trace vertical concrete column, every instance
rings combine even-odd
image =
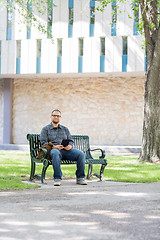
[[[12,104],[13,86],[13,79],[4,79],[4,89],[3,93],[4,99],[4,103],[3,108],[4,106],[3,121],[3,144],[11,144],[12,142]]]

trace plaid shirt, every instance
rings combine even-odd
[[[65,139],[70,139],[72,140],[72,137],[70,133],[68,128],[59,124],[58,127],[53,127],[52,123],[51,123],[46,126],[42,128],[40,136],[40,141],[42,146],[44,146],[50,142],[51,142],[55,145],[61,145],[62,140]],[[73,142],[71,141],[69,144],[73,145]]]

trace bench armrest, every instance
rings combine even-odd
[[[106,150],[99,149],[101,148],[98,148],[94,149],[89,149],[89,151],[97,151],[97,150],[101,151],[101,156],[98,157],[100,158],[105,158],[105,154],[106,156],[105,151]]]
[[[31,154],[32,157],[36,159],[42,160],[46,158],[47,158],[47,153],[48,155],[47,149],[41,148],[42,149],[39,149],[35,150],[37,149],[32,149],[30,154]],[[39,151],[40,150],[41,151],[39,156],[38,150]]]
[[[43,151],[43,155],[41,159],[43,159],[47,158],[48,153],[47,149],[43,148],[39,149],[42,151]]]

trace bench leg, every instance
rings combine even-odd
[[[92,173],[93,165],[91,164],[88,165],[88,170],[87,179],[89,180],[92,175]]]
[[[35,162],[31,160],[31,169],[30,180],[31,182],[34,178],[35,172]]]
[[[31,160],[31,168],[30,181],[33,181],[31,180],[36,179],[41,180],[41,176],[37,174],[35,176],[36,163],[35,162]]]
[[[107,165],[108,164],[102,164],[100,171],[100,181],[103,181],[103,174],[104,170]]]
[[[49,165],[49,162],[46,158],[43,163],[43,167],[41,177],[41,182],[42,184],[45,183],[45,177],[46,171]]]

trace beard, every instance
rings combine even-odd
[[[60,122],[57,120],[58,121],[54,120],[53,119],[52,123],[57,124]]]

